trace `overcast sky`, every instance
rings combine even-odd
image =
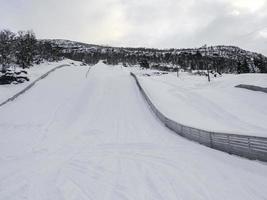
[[[205,44],[210,45],[224,44],[225,45],[236,45],[248,50],[256,51],[267,55],[267,0],[0,0],[0,28],[14,31],[31,29],[35,32],[38,38],[59,38],[97,44],[121,46],[140,46],[164,48],[199,47]]]

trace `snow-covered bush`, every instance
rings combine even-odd
[[[14,67],[9,67],[9,68],[4,71],[6,72],[0,72],[0,85],[9,84],[13,83],[14,84],[22,83],[26,81],[29,81],[29,78],[27,76],[27,71],[23,69]]]
[[[58,48],[48,42],[41,42],[36,39],[35,34],[31,31],[19,31],[18,33],[14,33],[8,30],[2,30],[0,33],[0,71],[1,69],[0,78],[0,84],[20,83],[28,80],[27,74],[23,73],[23,69],[28,68],[34,64],[38,64],[44,61],[55,61],[60,59]]]

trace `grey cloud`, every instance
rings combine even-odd
[[[256,11],[251,11],[242,7],[242,1],[234,1],[240,4],[240,8],[235,6],[231,0],[148,0],[144,1],[136,0],[66,0],[0,0],[0,28],[9,28],[14,31],[22,29],[33,29],[39,38],[62,38],[92,43],[113,45],[120,46],[143,46],[165,48],[197,47],[204,44],[213,45],[219,44],[236,45],[246,49],[260,52],[267,55],[267,36],[258,34],[267,26],[267,0],[245,0],[255,4],[258,1],[262,1],[266,4],[260,6]]]

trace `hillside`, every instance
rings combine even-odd
[[[141,60],[147,60],[152,68],[167,70],[175,70],[176,67],[187,69],[198,70],[209,69],[224,73],[245,73],[249,72],[256,73],[260,72],[265,74],[267,71],[267,57],[261,54],[244,50],[238,47],[232,46],[205,46],[198,48],[172,49],[162,49],[140,48],[135,48],[113,47],[96,45],[59,39],[57,40],[44,40],[51,42],[54,46],[58,47],[63,55],[68,58],[95,64],[101,59],[106,60],[108,64],[117,64],[121,62],[133,65],[139,64]]]

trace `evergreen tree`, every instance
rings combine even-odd
[[[240,74],[241,73],[249,73],[250,71],[247,61],[245,60],[243,63],[239,62],[238,61],[237,72],[238,73]]]
[[[2,73],[5,73],[7,68],[8,68],[14,59],[14,50],[13,46],[14,44],[15,34],[8,30],[2,30],[4,31],[0,31],[0,65],[2,65],[2,70],[1,68]]]
[[[149,64],[147,60],[146,59],[142,59],[139,64],[140,64],[141,69],[142,68],[149,69]]]
[[[260,73],[267,73],[267,61],[263,59],[265,58],[263,56],[259,56],[261,57],[254,59],[254,64],[260,71]]]
[[[16,54],[17,64],[24,69],[25,68],[27,68],[33,64],[34,60],[34,58],[37,52],[36,49],[37,40],[33,32],[32,31],[28,31],[24,32],[23,31],[19,31],[16,40]]]

